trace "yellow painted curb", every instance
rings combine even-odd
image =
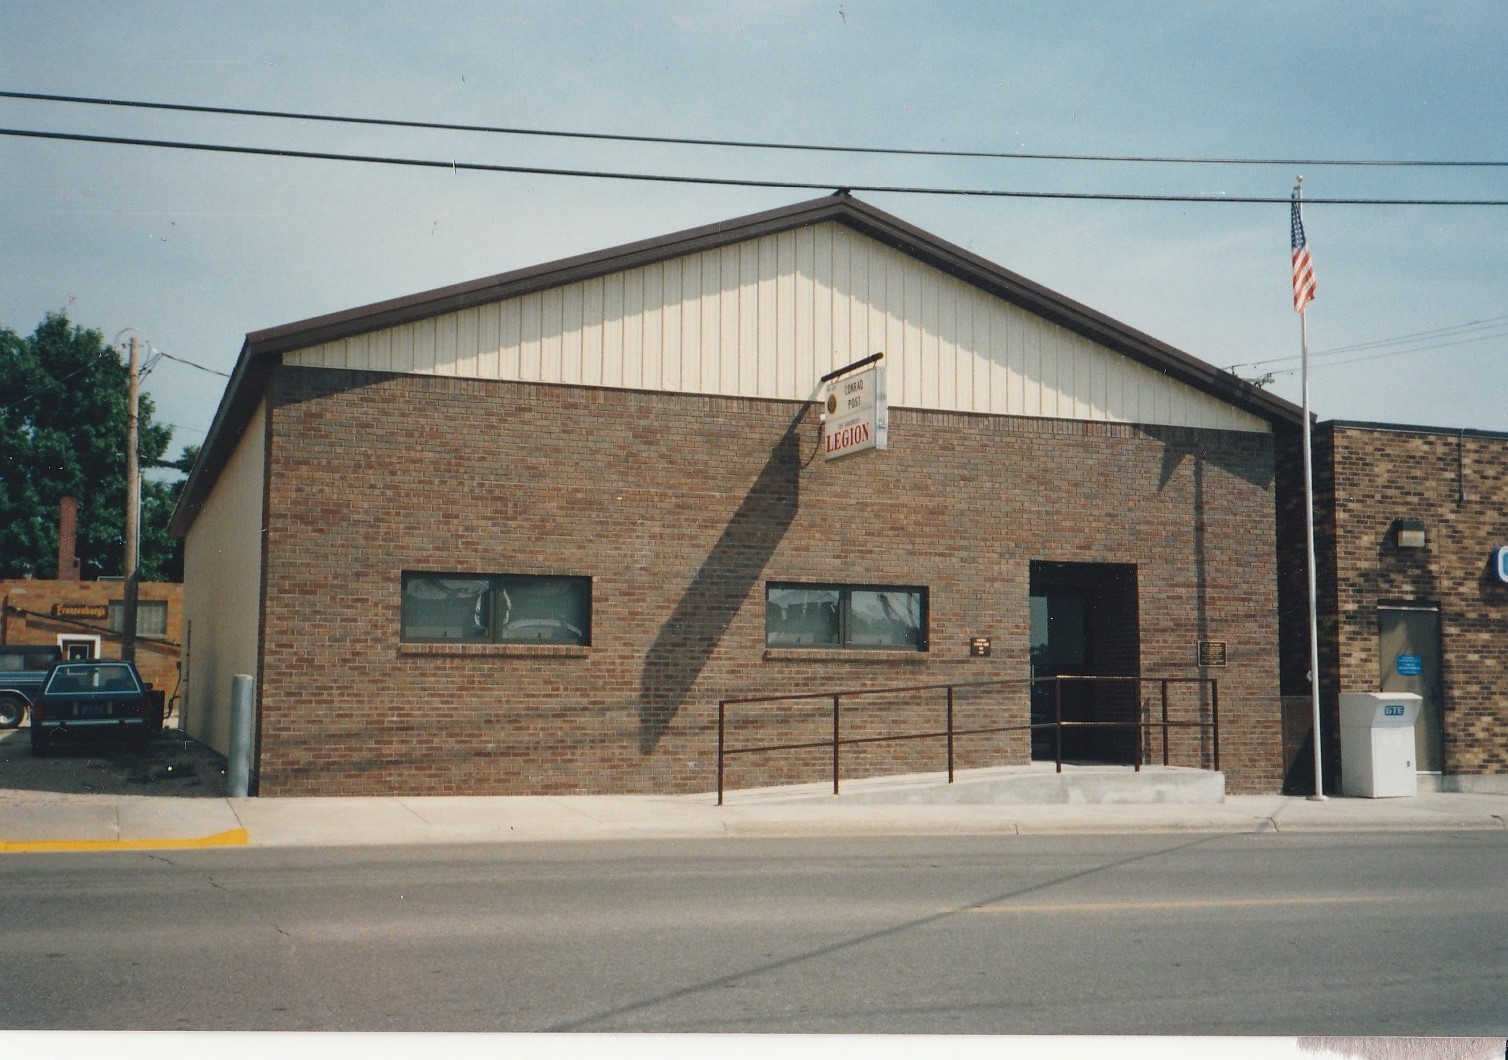
[[[190,849],[227,846],[240,846],[249,844],[249,834],[245,828],[237,828],[206,836],[190,838],[92,840],[64,840],[0,841],[0,853],[57,852],[75,852],[162,849]]]

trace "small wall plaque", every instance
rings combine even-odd
[[[987,657],[991,655],[991,639],[988,637],[971,637],[969,644],[969,655],[972,657]]]
[[[1227,663],[1227,643],[1222,641],[1199,641],[1198,646],[1198,667],[1225,667]]]

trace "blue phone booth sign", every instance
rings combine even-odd
[[[1423,663],[1422,656],[1414,654],[1399,654],[1396,658],[1396,672],[1401,676],[1420,676],[1423,672]]]
[[[1504,583],[1508,583],[1508,545],[1497,549],[1494,555],[1494,566],[1498,579]]]

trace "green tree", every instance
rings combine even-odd
[[[84,579],[124,574],[128,368],[99,332],[74,326],[63,313],[49,314],[28,338],[0,326],[0,577],[56,577],[61,498],[72,495],[78,501],[77,554]],[[180,580],[181,547],[167,536],[167,523],[179,484],[143,479],[140,577],[144,580]],[[143,470],[160,465],[171,440],[171,428],[153,422],[154,405],[148,395],[139,396],[138,457]]]

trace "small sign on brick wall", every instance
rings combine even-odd
[[[1215,641],[1203,640],[1198,642],[1198,666],[1202,668],[1209,667],[1225,667],[1227,663],[1227,644],[1223,641]]]
[[[61,618],[88,619],[106,619],[108,614],[107,604],[79,603],[58,603],[53,605],[53,616]]]

